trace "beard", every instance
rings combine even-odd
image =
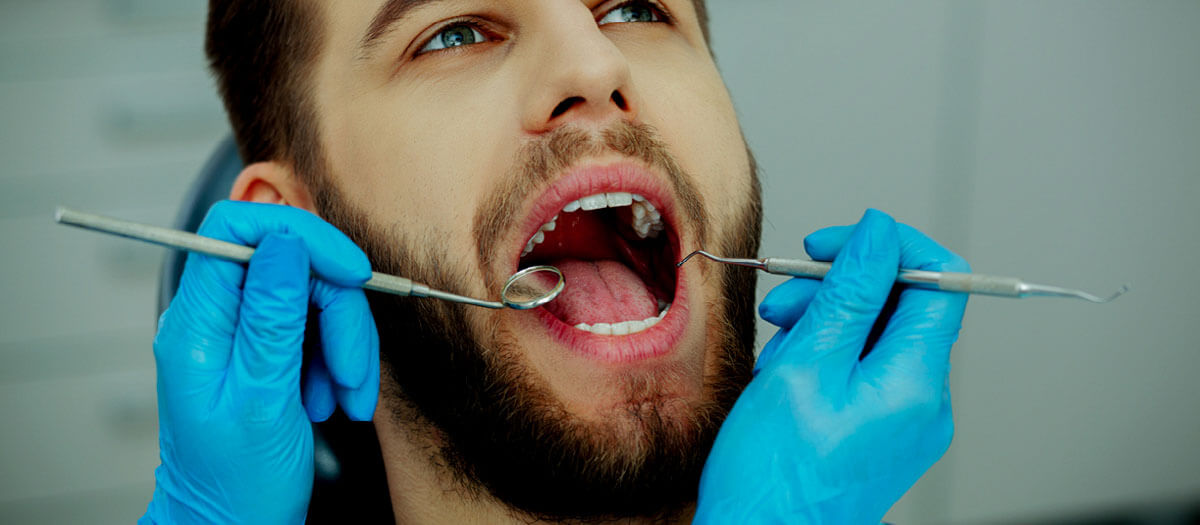
[[[385,379],[382,395],[394,399],[393,422],[417,443],[427,443],[432,464],[451,476],[466,497],[497,500],[519,515],[533,519],[593,521],[635,517],[670,519],[683,515],[695,502],[702,467],[722,422],[752,376],[756,271],[710,264],[701,271],[719,271],[720,290],[706,322],[707,359],[700,400],[683,402],[660,394],[660,384],[686,374],[683,369],[657,374],[631,374],[620,379],[624,410],[602,421],[586,421],[571,412],[550,392],[544,379],[527,365],[516,336],[505,329],[498,314],[473,324],[465,305],[367,292],[377,324]],[[513,168],[496,186],[493,198],[479,208],[473,229],[479,265],[490,289],[500,289],[492,267],[500,239],[528,194],[579,159],[606,151],[636,158],[668,176],[686,219],[697,222],[698,239],[703,246],[708,228],[704,208],[686,176],[648,126],[622,123],[597,136],[570,129],[559,129],[524,146]],[[309,177],[319,214],[363,248],[376,271],[408,277],[437,289],[458,293],[469,277],[443,262],[456,260],[437,248],[436,239],[400,236],[397,228],[376,223],[340,195],[329,176]],[[751,193],[737,220],[714,245],[727,257],[756,257],[761,227],[761,203],[754,159],[750,156]]]

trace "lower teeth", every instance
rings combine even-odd
[[[626,321],[617,323],[597,323],[593,325],[582,323],[575,325],[575,328],[600,335],[628,335],[641,332],[655,325],[664,318],[669,309],[670,305],[669,303],[663,307],[661,312],[656,316],[641,320]]]

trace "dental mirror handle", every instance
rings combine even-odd
[[[208,255],[236,262],[248,263],[254,252],[254,248],[199,235],[185,231],[155,226],[74,210],[61,206],[56,209],[55,220],[59,223],[147,242],[171,248]],[[430,297],[494,309],[505,308],[503,303],[476,299],[434,289],[406,278],[372,271],[372,278],[362,285],[364,289],[394,294],[401,296]]]

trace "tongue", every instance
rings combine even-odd
[[[657,315],[657,301],[644,282],[629,268],[620,262],[613,260],[586,261],[575,259],[560,259],[548,263],[561,270],[565,281],[564,290],[556,299],[545,306],[549,312],[570,325],[580,324],[615,323],[633,320],[643,320]]]

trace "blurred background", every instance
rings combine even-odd
[[[952,384],[957,430],[951,450],[887,516],[894,523],[1039,523],[1200,524],[1200,345],[1191,332],[1200,321],[1200,278],[1192,268],[1200,245],[1200,1],[979,1],[846,2],[709,0],[714,48],[764,176],[764,255],[801,256],[803,234],[825,225],[855,222],[865,207],[877,207],[927,232],[972,262],[974,270],[1081,288],[1105,295],[1128,281],[1134,291],[1108,306],[1053,299],[973,298],[953,362]],[[173,223],[192,178],[228,128],[201,52],[206,3],[199,0],[0,0],[0,297],[0,523],[129,523],[141,515],[151,495],[157,456],[154,367],[151,351],[162,249],[53,225],[56,203],[162,225]],[[766,277],[760,295],[781,279]],[[764,323],[759,344],[772,334]]]

